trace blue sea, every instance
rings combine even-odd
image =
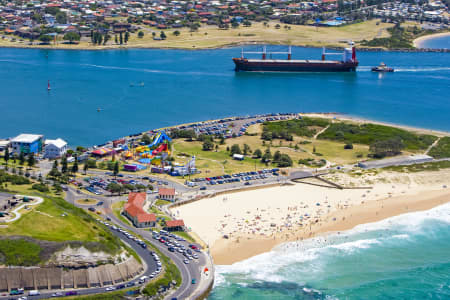
[[[450,299],[450,203],[427,211],[405,214],[378,222],[358,226],[351,230],[300,242],[293,242],[280,245],[270,252],[262,254],[229,266],[218,266],[216,270],[216,283],[209,300],[231,299],[235,300],[262,299],[309,299]]]
[[[334,74],[314,73],[281,74],[267,73],[235,73],[231,57],[240,55],[240,48],[232,48],[200,51],[147,49],[88,51],[21,49],[1,48],[0,53],[0,107],[1,115],[0,138],[12,137],[20,133],[40,133],[49,138],[60,137],[68,141],[70,145],[96,145],[125,135],[175,124],[230,116],[277,112],[337,112],[359,117],[408,125],[450,131],[450,53],[357,52],[360,65],[356,73],[338,73]],[[320,59],[321,49],[293,47],[293,58]],[[397,70],[391,74],[378,74],[370,72],[370,68],[383,62]],[[284,46],[269,46],[272,51],[287,50]],[[259,50],[259,46],[247,46],[246,50]],[[47,91],[47,80],[50,80],[51,90]]]

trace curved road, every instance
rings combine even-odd
[[[141,229],[133,227],[128,224],[125,224],[115,216],[111,208],[112,202],[123,200],[125,198],[94,195],[78,194],[73,188],[69,187],[69,189],[66,193],[66,200],[71,203],[79,207],[87,208],[89,206],[77,204],[75,200],[87,198],[86,197],[95,199],[103,202],[102,207],[106,216],[110,218],[111,222],[129,231],[140,235],[158,249],[165,255],[170,258],[180,271],[182,279],[182,282],[178,289],[173,293],[165,298],[170,299],[174,298],[181,299],[186,299],[193,294],[197,287],[202,269],[206,264],[206,258],[204,252],[198,253],[199,259],[195,260],[190,260],[187,265],[183,262],[185,258],[181,253],[168,251],[166,246],[152,238],[152,234],[149,229]],[[188,248],[189,242],[180,242]],[[192,279],[196,278],[197,284],[192,284]],[[93,206],[97,208],[99,206]]]
[[[144,266],[145,272],[137,277],[148,276],[156,270],[157,266],[155,261],[150,251],[141,247],[141,246],[132,240],[129,239],[123,234],[112,229],[111,232],[122,240],[126,244],[132,248],[139,256],[143,262]],[[66,292],[72,291],[76,291],[78,295],[84,295],[105,293],[107,287],[113,286],[117,288],[118,286],[123,285],[127,283],[133,282],[135,286],[139,286],[138,280],[139,279],[135,278],[129,281],[103,287],[97,287],[81,289],[71,289],[59,290],[47,291],[43,292],[38,296],[28,296],[28,299],[44,299],[51,298],[52,294],[56,292],[61,292],[64,296]],[[25,296],[29,293],[26,290],[25,295],[11,296],[5,296],[4,293],[0,293],[0,299],[17,299],[21,297]]]

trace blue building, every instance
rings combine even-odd
[[[12,152],[17,155],[21,153],[27,154],[32,153],[36,154],[42,152],[43,144],[43,135],[27,134],[20,134],[20,135],[12,139],[11,142]]]

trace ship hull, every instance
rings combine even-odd
[[[307,61],[279,60],[251,60],[243,58],[233,58],[235,65],[235,71],[258,72],[348,72],[355,71],[358,65],[357,61],[344,62],[338,61]]]

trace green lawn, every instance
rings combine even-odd
[[[31,266],[39,264],[41,261],[40,254],[42,250],[40,246],[34,243],[21,239],[14,240],[6,239],[0,239],[0,265],[15,266]]]
[[[433,157],[436,158],[449,158],[450,156],[450,137],[444,137],[439,140],[439,141],[429,152],[428,154]]]
[[[157,206],[162,206],[172,203],[172,202],[164,200],[158,199],[157,199],[155,203]]]
[[[308,137],[312,137],[321,129],[329,125],[330,121],[326,119],[320,118],[314,118],[304,117],[301,119],[295,119],[282,121],[270,122],[265,122],[263,126],[263,131],[271,133],[268,135],[273,137],[271,138],[285,138],[290,135],[304,136]]]
[[[115,216],[121,221],[126,224],[130,225],[131,223],[128,219],[121,214],[123,207],[126,202],[127,201],[120,201],[112,204],[112,209]]]
[[[318,136],[319,139],[324,139],[349,143],[370,145],[375,142],[395,138],[400,138],[405,146],[405,149],[410,151],[423,150],[427,149],[438,137],[431,135],[423,135],[414,133],[403,129],[388,126],[366,123],[368,124],[357,124],[340,122],[331,124],[330,127]]]
[[[120,248],[120,241],[101,225],[95,222],[95,220],[83,210],[72,205],[60,198],[54,197],[44,197],[44,202],[25,214],[18,220],[9,225],[5,228],[0,228],[0,234],[6,236],[18,236],[27,236],[35,239],[59,242],[72,241],[79,241],[85,243],[85,246],[94,251],[101,250],[110,253],[116,253]]]

